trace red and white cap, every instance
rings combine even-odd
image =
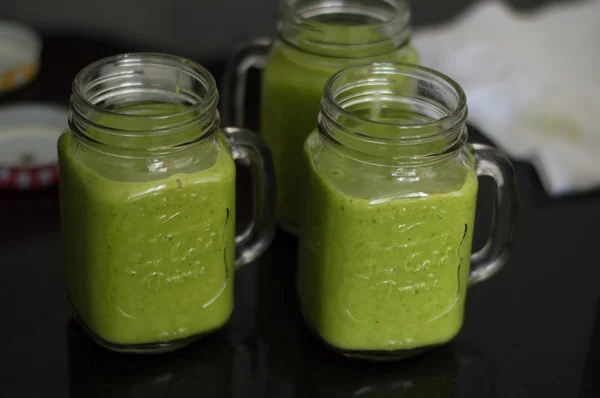
[[[45,104],[22,104],[0,107],[0,189],[19,190],[31,190],[45,188],[56,184],[58,180],[58,167],[57,142],[62,132],[66,130],[68,125],[68,110],[63,107]]]

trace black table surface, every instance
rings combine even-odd
[[[31,193],[0,192],[0,264],[2,268],[0,288],[0,397],[277,397],[501,397],[600,397],[600,262],[597,255],[600,219],[600,192],[561,199],[550,199],[544,192],[531,165],[516,162],[520,208],[515,249],[512,259],[496,277],[469,290],[464,328],[454,342],[411,360],[396,363],[372,364],[345,359],[327,350],[309,334],[301,318],[293,287],[296,247],[296,239],[279,232],[271,248],[260,260],[239,271],[236,276],[236,309],[227,327],[180,352],[156,356],[121,355],[104,350],[91,342],[74,321],[64,292],[57,193],[55,189]],[[0,98],[0,102],[39,101],[67,104],[71,80],[80,68],[99,58],[128,49],[98,41],[58,36],[46,38],[41,75],[30,87]],[[475,241],[478,246],[484,241],[490,215],[490,188],[484,184],[480,194]],[[222,62],[207,65],[218,78],[222,72]],[[472,139],[485,140],[475,132]]]

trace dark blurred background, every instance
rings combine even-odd
[[[75,34],[79,37],[83,36],[114,41],[143,50],[158,50],[176,53],[205,62],[212,62],[227,56],[234,48],[250,38],[259,35],[274,35],[279,0],[104,0],[100,1],[70,0],[0,0],[0,17],[14,19],[28,24],[47,35]],[[415,27],[439,23],[451,18],[478,0],[409,0],[413,11],[413,19]],[[517,9],[530,10],[553,1],[537,0],[506,0]]]

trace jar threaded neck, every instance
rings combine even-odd
[[[458,151],[465,145],[467,137],[465,122],[467,114],[466,97],[459,85],[446,76],[424,67],[399,63],[372,63],[351,66],[337,73],[327,82],[318,120],[318,128],[322,135],[342,148],[376,159],[400,163],[434,161],[437,157]]]
[[[283,0],[278,27],[278,32],[283,41],[303,51],[329,57],[354,58],[377,56],[402,48],[408,44],[411,28],[411,16],[408,4],[403,0]]]
[[[217,110],[218,96],[215,81],[208,71],[195,63],[178,57],[164,54],[123,54],[98,61],[83,69],[74,80],[70,106],[69,124],[73,132],[79,137],[110,146],[151,150],[173,147],[196,141],[215,131],[221,121]]]

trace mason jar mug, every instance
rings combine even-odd
[[[230,61],[224,86],[222,110],[226,122],[239,126],[245,125],[244,117],[247,76],[249,70],[253,68],[263,69],[260,112],[260,133],[271,149],[278,181],[277,205],[277,215],[280,225],[289,232],[297,233],[302,202],[298,182],[303,179],[303,170],[300,166],[304,140],[314,128],[325,83],[334,73],[350,65],[363,62],[390,61],[417,62],[416,52],[410,45],[410,10],[405,0],[352,0],[342,1],[320,0],[282,0],[278,26],[278,38],[273,43],[268,39],[260,38],[238,52]]]
[[[398,63],[376,63],[352,66],[334,75],[326,85],[317,128],[307,139],[305,146],[306,182],[303,195],[306,203],[300,236],[298,290],[304,316],[308,324],[327,345],[349,356],[379,360],[401,358],[451,340],[461,328],[468,286],[489,278],[506,262],[512,245],[516,210],[515,177],[510,161],[498,149],[478,144],[467,144],[467,106],[464,91],[449,78],[428,68]],[[471,250],[479,175],[491,177],[495,183],[494,216],[490,239],[481,251],[471,255]]]
[[[173,56],[157,54],[126,54],[101,60],[83,69],[74,80],[70,107],[69,128],[59,139],[61,215],[68,296],[78,320],[97,342],[113,350],[132,352],[160,352],[179,348],[220,327],[227,321],[232,311],[234,268],[258,257],[270,243],[274,232],[274,174],[269,150],[254,133],[235,128],[220,128],[216,84],[208,71],[193,62]],[[235,237],[236,202],[235,186],[237,158],[252,166],[256,199],[255,220],[243,235]]]

